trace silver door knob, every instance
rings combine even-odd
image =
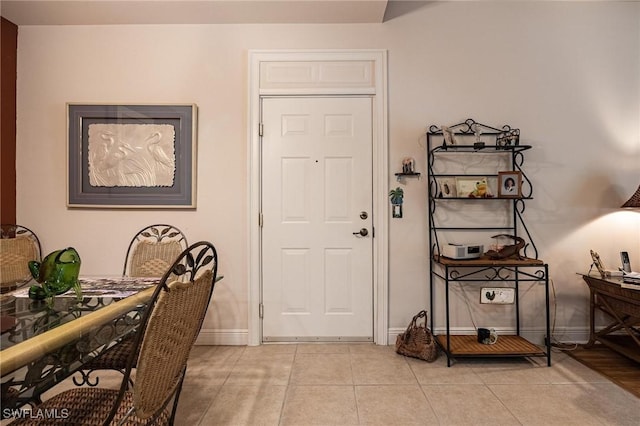
[[[353,232],[353,235],[356,235],[363,236],[363,237],[368,235],[368,230],[366,228],[362,228],[361,230],[357,232]]]

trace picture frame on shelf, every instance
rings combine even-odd
[[[518,198],[522,197],[522,173],[519,171],[499,171],[498,174],[498,197],[503,198]]]
[[[519,145],[520,129],[509,129],[497,135],[496,140],[496,146],[501,148],[514,147]]]
[[[67,103],[68,140],[67,175],[67,206],[71,208],[108,208],[169,209],[196,207],[196,158],[197,154],[196,137],[197,106],[193,104],[150,105],[146,104],[85,104]]]
[[[595,266],[598,271],[602,279],[606,278],[606,272],[599,255],[598,253],[592,250],[590,250],[591,257],[593,262],[592,265]]]
[[[494,196],[489,185],[487,177],[481,176],[459,176],[455,178],[457,196],[459,198],[493,198]]]
[[[456,145],[457,141],[454,132],[447,126],[441,126],[442,131],[444,138],[444,145],[447,146],[452,145]]]
[[[453,198],[457,197],[456,178],[452,177],[442,178],[438,179],[438,184],[439,192],[438,194],[439,198]]]

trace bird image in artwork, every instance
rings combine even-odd
[[[99,186],[121,186],[135,184],[139,180],[137,176],[143,171],[135,159],[136,150],[128,143],[109,131],[104,131],[99,134],[100,143],[97,147],[96,151],[91,155],[90,162],[91,176],[93,180],[93,184]]]
[[[176,169],[174,126],[166,124],[122,124],[98,123],[89,125],[88,150],[88,169],[90,185],[106,187],[152,187],[173,186],[175,177]]]
[[[168,155],[160,144],[160,142],[162,139],[162,134],[158,131],[154,131],[145,141],[146,148],[152,158],[157,164],[168,168],[173,170],[174,164],[174,160]]]
[[[94,160],[96,167],[101,170],[107,170],[115,167],[128,155],[127,151],[132,152],[136,151],[127,143],[123,141],[116,141],[114,134],[110,132],[105,132],[100,134],[100,138],[105,141],[101,150]]]

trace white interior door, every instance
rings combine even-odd
[[[262,99],[262,285],[263,341],[373,340],[372,223],[372,100],[368,97],[280,97]]]

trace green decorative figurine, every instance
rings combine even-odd
[[[34,261],[30,261],[28,265],[32,276],[42,286],[36,285],[31,286],[29,290],[29,298],[36,300],[43,300],[66,292],[73,287],[79,301],[83,298],[78,278],[81,262],[78,252],[72,246],[64,249],[55,251],[49,254],[40,262]]]

